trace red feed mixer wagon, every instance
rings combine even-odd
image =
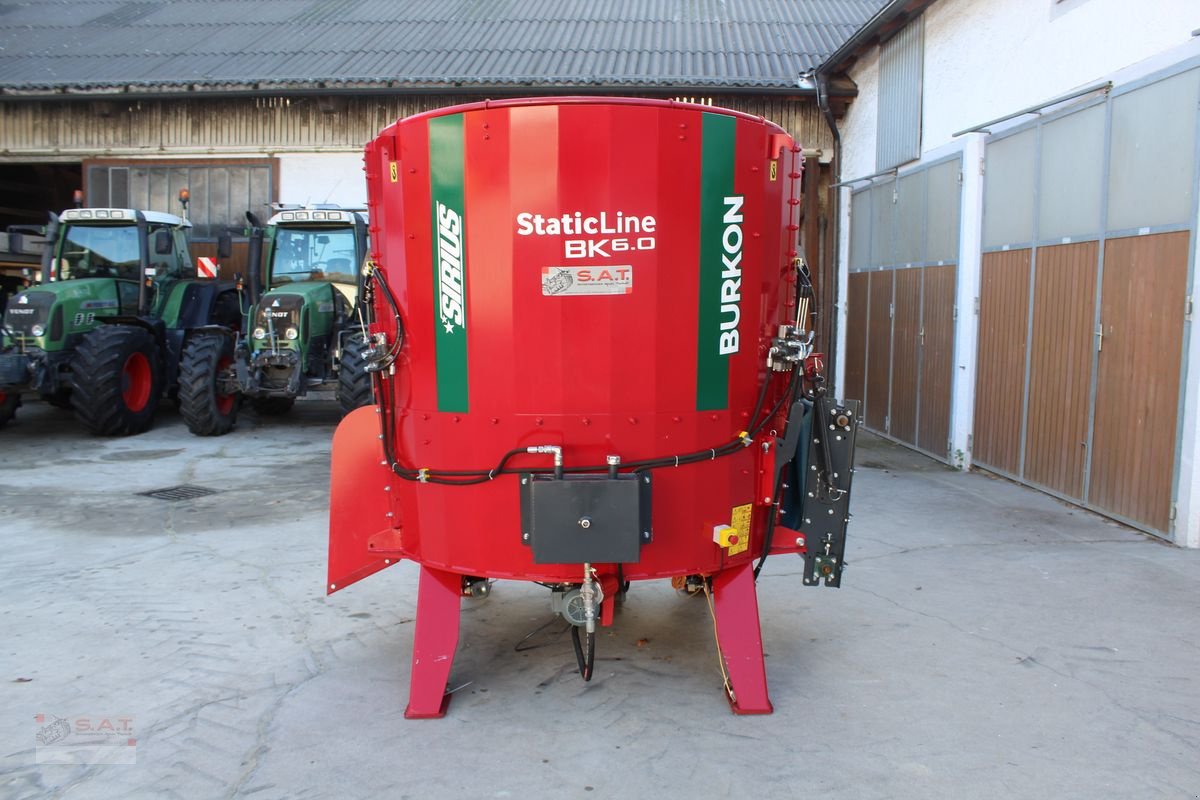
[[[570,622],[580,673],[590,679],[598,626],[613,624],[615,598],[637,580],[670,579],[709,596],[730,703],[736,713],[769,713],[755,579],[767,554],[799,554],[805,561],[803,584],[838,586],[842,569],[858,405],[828,396],[808,325],[812,287],[796,249],[802,152],[782,129],[760,118],[706,106],[644,99],[556,98],[474,103],[408,117],[388,127],[365,148],[373,262],[364,292],[374,314],[369,358],[378,405],[357,409],[340,424],[333,441],[328,592],[340,590],[404,558],[420,564],[408,717],[441,717],[458,637],[460,598],[484,593],[496,579],[536,581],[550,588],[552,604]]]

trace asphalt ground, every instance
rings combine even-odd
[[[178,414],[167,409],[149,433],[125,439],[92,439],[63,411],[30,403],[0,436],[0,798],[223,797],[284,798],[644,798],[656,796],[894,798],[1200,798],[1200,552],[1179,550],[1028,489],[979,473],[963,474],[868,435],[860,440],[847,568],[841,590],[803,588],[798,558],[769,559],[758,585],[773,716],[734,717],[723,696],[711,621],[705,600],[680,595],[665,582],[635,583],[612,628],[602,630],[593,681],[579,679],[569,638],[540,586],[500,581],[489,599],[465,601],[449,714],[439,721],[404,720],[418,569],[405,562],[327,599],[324,590],[329,441],[338,416],[332,401],[303,401],[284,419],[259,419],[246,411],[233,434],[216,439],[191,438]],[[71,757],[69,744],[104,743],[103,756],[128,764],[46,763]],[[183,485],[215,490],[207,496],[171,502],[140,493]]]

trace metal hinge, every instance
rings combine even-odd
[[[894,317],[894,304],[889,304],[889,319],[893,319]]]
[[[980,299],[977,295],[974,299],[974,311],[975,315],[979,315],[980,311]]]
[[[1175,522],[1177,517],[1177,504],[1173,503],[1171,505],[1169,516],[1168,518],[1170,522]]]
[[[955,304],[952,308],[952,320],[957,322],[958,316],[958,308]]]
[[[923,327],[921,327],[919,333],[919,341],[921,346],[924,346],[925,342],[925,332]]]
[[[890,415],[885,415],[884,428],[885,432],[890,432]]]
[[[1102,352],[1104,334],[1103,329],[1103,323],[1098,323],[1094,336],[1095,335],[1097,338],[1097,352]]]
[[[1185,314],[1185,321],[1191,321],[1194,308],[1194,301],[1192,296],[1186,297]]]
[[[960,187],[964,181],[964,172],[960,169],[957,174],[957,182]]]

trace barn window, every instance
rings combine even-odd
[[[893,37],[881,46],[879,73],[879,110],[877,122],[877,169],[885,170],[918,158],[920,154],[924,37],[923,16],[908,24]]]
[[[241,230],[245,224],[245,213],[248,209],[264,219],[275,196],[278,173],[276,162],[272,160],[229,160],[202,162],[149,162],[133,160],[91,161],[85,163],[86,201],[89,206],[131,208],[181,214],[178,192],[186,187],[190,193],[189,216],[193,226],[193,240],[213,240],[223,231],[230,228]]]

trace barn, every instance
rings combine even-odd
[[[632,5],[534,0],[392,3],[381,0],[216,0],[209,2],[62,0],[55,2],[4,2],[0,22],[0,226],[45,222],[47,211],[67,208],[77,187],[89,205],[147,208],[178,213],[177,191],[189,188],[194,255],[213,255],[219,232],[241,228],[246,209],[261,214],[272,202],[365,204],[361,149],[381,128],[408,114],[462,102],[535,95],[619,95],[693,100],[760,115],[785,126],[804,147],[807,160],[802,231],[805,257],[817,275],[832,276],[831,213],[836,151],[829,116],[842,114],[855,93],[853,84],[837,75],[818,90],[814,69],[878,10],[881,0],[808,0],[799,3],[656,0]],[[227,272],[243,270],[244,244],[222,268]],[[818,280],[826,306],[832,303],[833,280]],[[830,342],[832,319],[819,320],[823,341]]]

